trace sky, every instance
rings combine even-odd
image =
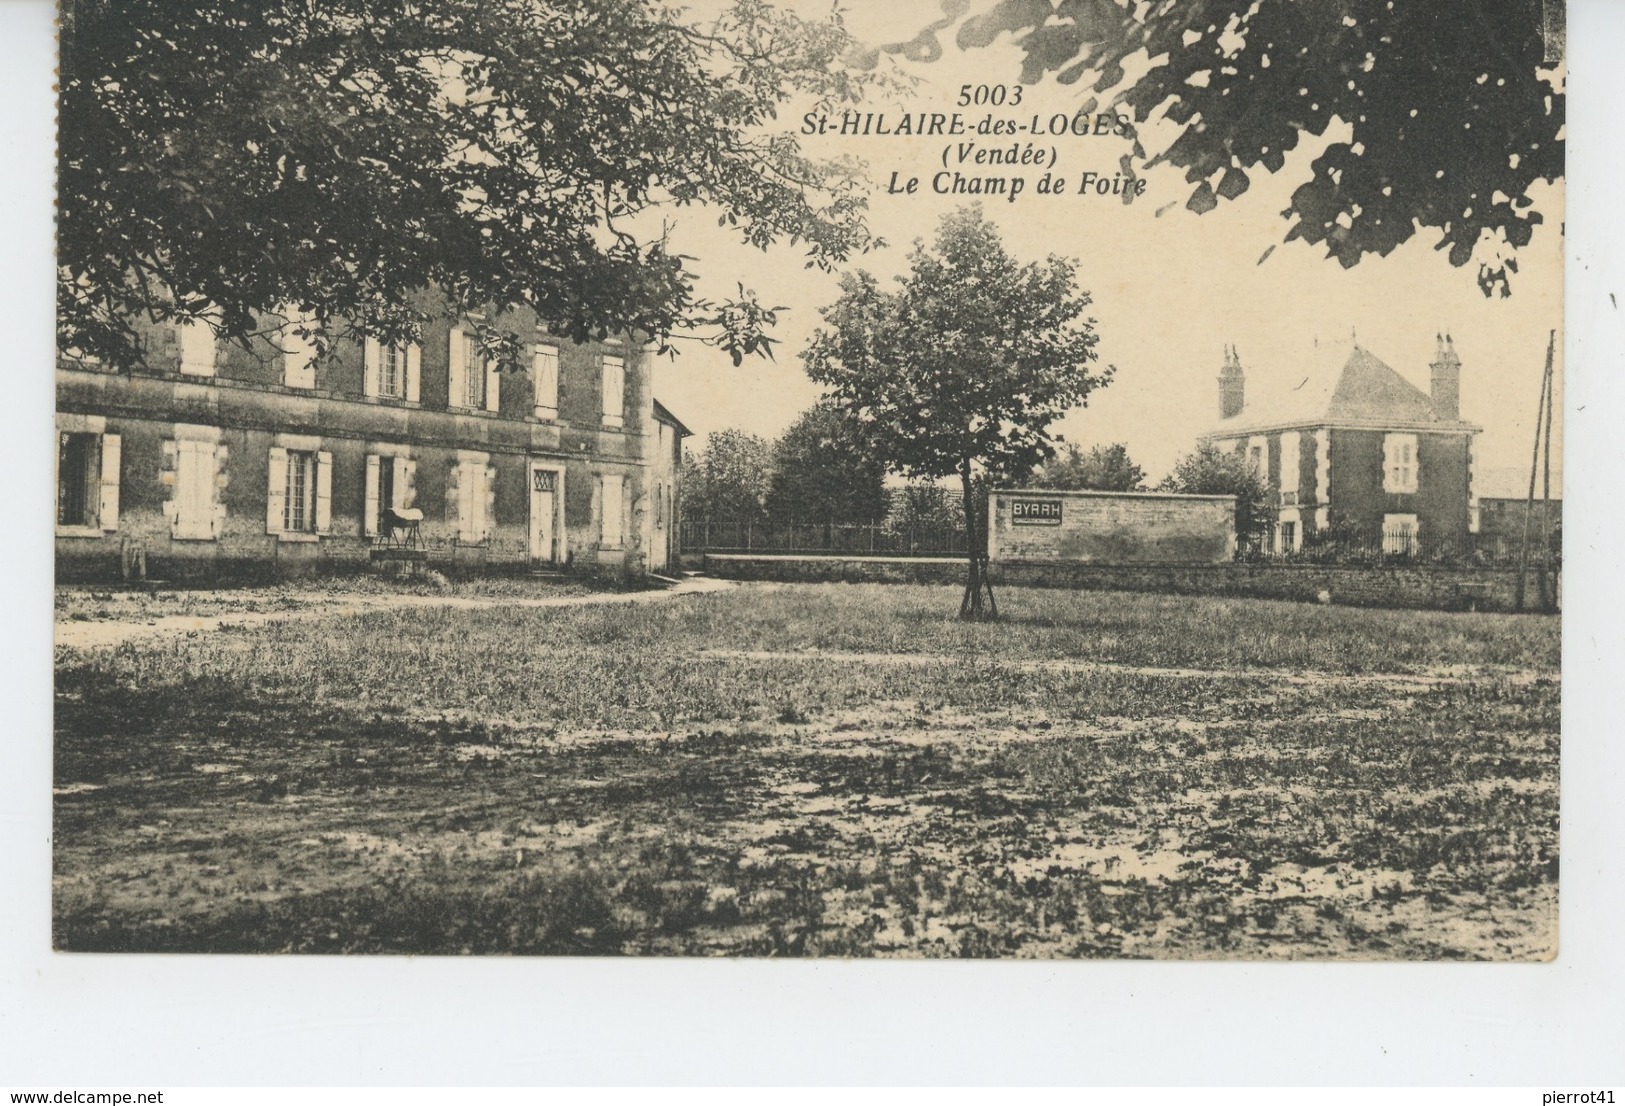
[[[1028,191],[1013,202],[990,196],[983,206],[1020,260],[1057,252],[1079,260],[1079,284],[1092,294],[1101,361],[1116,367],[1115,379],[1056,426],[1065,438],[1085,446],[1122,441],[1153,479],[1161,476],[1217,418],[1217,377],[1226,344],[1238,348],[1250,391],[1297,384],[1317,344],[1358,342],[1425,391],[1438,332],[1449,332],[1462,362],[1462,417],[1483,427],[1478,443],[1478,469],[1492,481],[1480,494],[1509,494],[1526,479],[1549,331],[1562,325],[1561,185],[1534,197],[1547,220],[1522,252],[1510,299],[1487,299],[1476,285],[1477,266],[1452,267],[1424,230],[1384,259],[1370,255],[1349,271],[1302,242],[1284,243],[1287,199],[1332,133],[1303,141],[1278,174],[1255,173],[1250,191],[1200,217],[1183,207],[1191,189],[1178,169],[1150,170],[1145,195],[1129,206],[1114,198],[1036,196],[1031,168],[966,170],[1029,175]],[[799,250],[782,245],[763,252],[741,245],[702,208],[675,212],[676,244],[697,259],[701,294],[725,300],[741,281],[769,304],[789,307],[777,326],[777,361],[753,359],[736,369],[724,355],[689,340],[655,371],[657,394],[698,436],[731,426],[774,437],[820,395],[802,369],[799,354],[838,290],[838,274],[805,270]],[[916,238],[930,238],[941,216],[966,198],[931,194],[931,174],[942,169],[944,139],[812,137],[802,141],[811,156],[857,155],[868,162],[871,225],[891,246],[851,262],[888,280],[905,268],[907,249]],[[960,53],[948,37],[944,56],[934,63],[895,62],[920,82],[899,101],[863,105],[895,119],[907,111],[952,111],[961,84],[1015,84],[1020,56],[1007,35],[991,47]],[[848,13],[848,26],[874,44],[908,39],[937,13],[931,2],[901,2]],[[1058,173],[1072,181],[1091,168],[1111,178],[1127,143],[1109,136],[1053,139]],[[997,118],[1076,112],[1087,93],[1051,80],[1023,88],[1023,107],[994,110]],[[892,172],[923,181],[916,195],[886,193]],[[990,109],[962,108],[973,121]]]

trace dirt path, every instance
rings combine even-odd
[[[622,593],[606,593],[533,598],[414,595],[359,596],[334,600],[318,599],[305,606],[285,610],[231,613],[214,616],[173,615],[141,621],[60,621],[55,624],[55,645],[84,649],[115,647],[128,641],[157,636],[217,631],[228,626],[238,628],[285,620],[321,617],[349,617],[373,611],[412,608],[488,609],[493,608],[548,608],[607,603],[647,603],[689,595],[717,593],[737,586],[730,581],[694,576],[669,589]]]

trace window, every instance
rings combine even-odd
[[[1418,492],[1418,443],[1416,434],[1395,434],[1386,434],[1384,441],[1384,492],[1406,494]]]
[[[558,418],[559,366],[559,349],[554,345],[537,345],[534,349],[532,366],[535,395],[534,399],[535,415],[538,419],[551,420]]]
[[[58,526],[96,526],[100,476],[100,435],[80,433],[60,434],[58,470]]]
[[[363,525],[364,535],[371,537],[385,531],[384,515],[388,510],[410,508],[414,499],[414,482],[416,463],[406,457],[378,455],[369,455],[366,459]]]
[[[464,335],[463,349],[464,353],[462,380],[463,384],[457,405],[473,409],[483,409],[486,404],[486,379],[483,370],[483,362],[479,356],[472,336]]]
[[[280,344],[283,351],[284,371],[284,385],[291,388],[312,389],[316,388],[316,365],[317,349],[310,334],[314,329],[314,322],[310,317],[301,313],[289,312],[280,334]]]
[[[499,404],[499,379],[495,365],[486,358],[480,348],[477,336],[458,327],[450,331],[449,348],[449,406],[477,410],[497,411]]]
[[[1268,483],[1268,446],[1266,437],[1256,436],[1248,439],[1247,452],[1247,461],[1249,466],[1261,481]]]
[[[602,364],[602,424],[607,428],[621,428],[624,424],[624,388],[625,382],[624,363],[621,357],[604,356]]]
[[[170,517],[172,537],[183,540],[212,540],[218,537],[222,513],[216,501],[224,449],[212,440],[182,439],[165,443],[166,454],[172,455],[173,465],[172,493],[164,511]]]
[[[1298,550],[1297,537],[1297,523],[1290,521],[1280,522],[1280,552],[1292,552]]]
[[[267,505],[267,531],[285,540],[314,540],[315,536],[329,531],[331,519],[332,454],[315,448],[300,445],[291,447],[280,446],[270,449],[269,482]]]
[[[1285,501],[1286,497],[1295,497],[1299,489],[1301,457],[1301,440],[1300,433],[1296,431],[1289,431],[1281,434],[1281,458],[1279,488]]]
[[[1385,554],[1408,555],[1415,554],[1418,550],[1419,532],[1418,517],[1414,514],[1385,514],[1383,521],[1383,550]]]
[[[214,377],[216,370],[216,338],[214,328],[205,319],[187,319],[178,324],[180,355],[179,370],[182,374]]]
[[[290,450],[286,456],[285,496],[283,530],[289,532],[315,531],[315,512],[316,456],[315,452]]]
[[[415,343],[403,345],[384,345],[375,339],[368,338],[363,343],[364,394],[370,397],[418,402],[421,371],[421,347]]]
[[[378,372],[378,395],[389,398],[404,398],[406,379],[406,349],[397,345],[381,347]]]
[[[84,432],[67,432],[59,435],[57,525],[66,528],[91,528],[98,531],[114,531],[118,525],[120,462],[120,439],[118,435]]]
[[[599,476],[600,496],[600,545],[606,548],[619,548],[624,545],[627,526],[625,517],[626,507],[625,485],[626,477],[616,474]]]

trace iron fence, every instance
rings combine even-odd
[[[681,550],[685,553],[746,553],[853,556],[967,556],[969,552],[964,527],[894,525],[883,523],[862,524],[771,521],[747,521],[684,520],[681,526]]]
[[[1362,535],[1306,536],[1297,548],[1286,547],[1277,533],[1272,540],[1243,542],[1237,554],[1237,560],[1278,563],[1373,565],[1426,564],[1499,567],[1517,567],[1524,558],[1521,542],[1470,536],[1466,539],[1430,537],[1424,534],[1390,535],[1375,537]],[[1531,535],[1527,555],[1527,565],[1558,567],[1562,558],[1556,534],[1549,545],[1543,545],[1538,535]]]

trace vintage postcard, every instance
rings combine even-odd
[[[1562,0],[1258,3],[1253,0],[930,0],[833,8],[824,0],[327,0],[62,0],[59,114],[53,947],[68,952],[1545,961],[1558,951],[1565,59]]]

